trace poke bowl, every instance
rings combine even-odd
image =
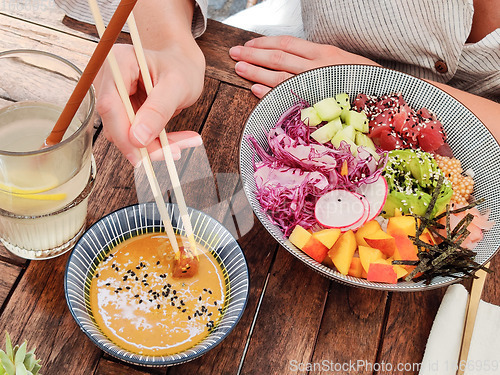
[[[210,254],[210,263],[218,264],[222,274],[214,276],[221,285],[225,286],[224,296],[214,303],[217,291],[202,283],[197,290],[195,277],[173,280],[161,269],[167,262],[161,251],[152,261],[142,254],[149,250],[143,241],[137,250],[141,261],[136,265],[128,261],[133,258],[132,249],[123,254],[128,263],[119,263],[118,248],[131,241],[137,241],[143,236],[160,237],[161,247],[166,240],[163,223],[156,205],[152,203],[143,203],[122,208],[102,218],[86,231],[69,256],[64,279],[65,295],[70,312],[81,329],[97,347],[114,357],[131,364],[152,367],[163,367],[185,363],[205,354],[223,341],[235,327],[242,315],[246,305],[249,291],[249,272],[242,250],[232,235],[220,223],[203,212],[188,208],[196,243]],[[128,319],[133,319],[132,331],[142,331],[151,336],[145,329],[152,326],[157,337],[164,332],[193,331],[197,328],[193,322],[200,319],[202,328],[206,331],[205,336],[185,345],[187,340],[182,336],[168,352],[162,351],[169,345],[160,346],[157,341],[132,341],[120,327],[115,335],[108,335],[112,314],[100,316],[104,305],[101,301],[94,304],[94,285],[104,292],[104,303],[115,295],[126,302],[120,307],[118,298],[111,302],[120,312]],[[168,213],[177,236],[184,236],[184,229],[177,205],[167,204]],[[140,315],[140,309],[165,317],[160,324],[156,324]],[[115,282],[109,278],[109,271],[124,281],[123,287],[110,286],[115,290],[106,291],[106,286]],[[130,340],[134,347],[121,345],[124,339]],[[191,309],[189,295],[199,305]],[[107,277],[102,265],[110,264]],[[203,264],[200,260],[198,274],[202,274]],[[143,294],[137,283],[145,283]],[[209,273],[218,274],[210,268]],[[155,284],[156,278],[162,284]],[[220,312],[212,315],[212,310]],[[204,256],[198,251],[200,259]]]
[[[447,286],[469,274],[461,272],[437,274],[431,278],[416,280],[398,276],[397,282],[379,282],[377,277],[367,278],[368,267],[360,267],[364,277],[355,276],[349,271],[328,259],[333,248],[318,258],[300,248],[314,232],[326,229],[340,229],[340,238],[348,231],[355,233],[362,227],[358,224],[376,220],[383,231],[387,231],[388,216],[413,216],[416,223],[428,220],[430,214],[424,215],[429,202],[434,207],[441,198],[445,186],[452,188],[443,171],[439,185],[440,191],[431,203],[427,200],[419,217],[413,212],[394,211],[394,215],[385,215],[394,177],[388,176],[387,167],[390,160],[386,139],[368,140],[377,150],[378,176],[371,176],[374,181],[386,180],[384,198],[371,206],[377,206],[375,214],[369,216],[366,210],[352,221],[353,202],[346,211],[333,204],[337,201],[347,202],[344,196],[339,197],[340,188],[332,187],[332,180],[327,177],[323,196],[317,193],[310,202],[296,204],[299,196],[306,196],[310,190],[294,190],[298,177],[303,188],[305,174],[308,178],[322,169],[307,164],[314,154],[331,156],[329,151],[340,149],[350,151],[360,159],[361,151],[357,142],[345,141],[345,134],[335,143],[335,134],[343,133],[339,129],[351,127],[344,112],[356,110],[356,103],[363,103],[361,107],[366,113],[363,132],[366,138],[372,138],[372,127],[374,116],[385,111],[374,112],[374,100],[404,100],[405,108],[415,114],[415,119],[431,127],[441,124],[440,133],[443,140],[441,149],[422,153],[433,159],[435,154],[449,153],[450,158],[461,162],[461,176],[467,181],[473,178],[473,190],[468,203],[461,206],[450,205],[452,191],[436,217],[446,221],[453,207],[465,207],[473,199],[474,210],[488,220],[488,229],[481,231],[481,238],[474,246],[470,259],[477,267],[481,267],[495,255],[500,245],[500,205],[496,199],[500,194],[500,146],[484,124],[464,105],[434,85],[411,75],[385,68],[365,65],[338,65],[314,69],[292,77],[273,88],[257,105],[247,119],[240,143],[240,171],[245,194],[257,218],[282,247],[305,264],[327,278],[353,286],[392,291],[417,291]],[[342,124],[323,141],[325,133],[320,130],[336,121],[326,117],[317,121],[314,116],[321,112],[321,103],[335,99],[340,107],[339,111]],[[366,195],[354,190],[363,184],[357,180],[347,187],[349,197],[356,194],[366,208]],[[347,174],[347,165],[337,158],[337,181]],[[390,264],[403,264],[408,271],[415,268],[422,253],[411,262],[406,260]],[[291,238],[294,226],[300,226],[306,240],[299,236]],[[327,201],[331,212],[324,214],[316,203]],[[396,148],[405,151],[413,148],[402,141]],[[377,263],[393,262],[395,255],[384,255],[384,260]],[[393,136],[394,125],[392,121],[384,134]],[[296,175],[277,178],[284,169]],[[299,123],[284,129],[289,118]],[[431,243],[437,246],[446,240],[441,237]],[[416,145],[417,153],[429,147]],[[284,194],[282,189],[284,185],[293,187]],[[420,129],[414,140],[424,138]],[[391,109],[391,121],[398,110]],[[362,247],[376,247],[373,241]],[[426,249],[413,242],[414,249]],[[440,225],[449,232],[449,223]],[[306,110],[311,108],[317,109],[314,115]],[[359,241],[353,258],[358,257]],[[339,223],[347,215],[348,223]],[[341,105],[344,100],[348,103],[347,109]],[[321,159],[322,167],[329,161]],[[287,216],[293,211],[293,221]],[[291,149],[292,156],[284,155]],[[292,164],[286,165],[288,159],[292,159]],[[399,142],[390,139],[393,145]],[[328,202],[327,195],[333,196]]]

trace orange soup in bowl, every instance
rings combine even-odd
[[[164,233],[151,233],[133,237],[114,247],[98,266],[92,279],[90,293],[90,301],[93,317],[104,334],[117,345],[131,352],[144,355],[168,355],[181,352],[194,346],[204,339],[214,329],[221,317],[226,299],[226,285],[223,271],[219,263],[207,249],[197,244],[199,263],[198,273],[194,277],[178,279],[172,277],[174,254],[169,240]],[[185,237],[178,237],[178,243],[183,242],[185,246],[189,246]]]

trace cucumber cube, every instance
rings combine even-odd
[[[345,117],[345,121],[346,125],[348,125],[352,126],[357,130],[364,133],[368,133],[369,131],[369,125],[368,120],[365,113],[362,111],[363,112],[358,112],[351,110],[349,110]]]
[[[333,138],[332,137],[331,142],[335,148],[339,147],[341,142],[345,140],[349,142],[354,144],[354,140],[356,131],[353,127],[349,126],[347,126],[337,132]]]
[[[310,126],[315,126],[319,125],[322,121],[317,112],[315,108],[311,107],[308,107],[301,110],[301,120],[306,124]]]
[[[374,144],[370,137],[369,137],[365,134],[358,131],[355,136],[355,142],[358,146],[362,146],[366,148],[368,148],[375,151],[376,149]]]
[[[340,107],[344,110],[346,109],[348,110],[351,108],[349,95],[346,93],[340,93],[335,96],[335,98]]]
[[[349,114],[349,109],[345,108],[341,110],[340,118],[343,123],[345,123],[348,112]]]
[[[318,129],[311,133],[311,137],[320,143],[325,143],[331,140],[338,131],[342,129],[342,124],[340,118],[337,118],[324,125]]]
[[[337,101],[332,97],[326,98],[314,104],[313,106],[316,110],[320,118],[324,121],[331,121],[336,118],[340,116],[342,109],[337,103]]]

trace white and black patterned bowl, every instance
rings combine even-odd
[[[249,287],[249,276],[247,264],[241,248],[230,232],[214,219],[202,212],[188,208],[196,240],[210,251],[221,264],[226,273],[227,295],[228,302],[221,320],[214,330],[201,342],[192,348],[174,355],[158,356],[147,356],[131,353],[117,346],[102,333],[92,317],[89,294],[91,280],[95,270],[101,261],[114,246],[133,236],[154,232],[162,232],[164,228],[156,204],[146,203],[123,208],[106,216],[94,224],[80,239],[69,257],[66,269],[64,283],[66,299],[70,312],[84,333],[101,349],[113,356],[126,362],[146,366],[169,366],[183,363],[194,359],[206,353],[225,339],[241,318],[247,302]],[[179,215],[178,206],[171,204],[166,204],[175,231],[180,234],[185,234]]]
[[[274,238],[288,251],[307,265],[324,276],[349,285],[383,290],[402,291],[413,291],[434,288],[452,284],[457,279],[450,277],[436,277],[429,286],[421,282],[399,282],[393,285],[372,282],[362,279],[344,275],[315,261],[293,245],[269,219],[255,196],[255,184],[252,158],[259,160],[252,147],[245,139],[247,135],[253,135],[261,146],[267,148],[267,133],[276,123],[281,114],[294,104],[298,96],[312,104],[322,99],[345,91],[352,97],[360,93],[375,95],[401,93],[409,105],[417,109],[425,107],[434,112],[442,123],[447,134],[449,143],[456,157],[461,161],[464,170],[471,168],[475,173],[474,197],[486,199],[479,207],[480,211],[491,210],[490,219],[495,221],[495,226],[485,234],[484,240],[473,250],[477,252],[476,261],[481,264],[486,263],[497,251],[500,244],[500,186],[500,147],[492,135],[475,115],[456,99],[433,85],[411,75],[380,67],[361,65],[339,65],[314,69],[295,76],[283,82],[270,91],[258,104],[247,119],[240,146],[240,171],[246,195],[257,217]]]

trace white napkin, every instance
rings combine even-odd
[[[455,375],[457,370],[458,362],[465,319],[466,308],[468,299],[468,291],[460,284],[454,284],[448,288],[437,313],[428,339],[419,375]],[[480,300],[470,347],[469,354],[465,368],[465,375],[477,375],[481,374],[494,375],[500,374],[500,307]]]

